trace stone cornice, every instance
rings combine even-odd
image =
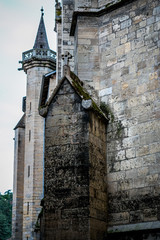
[[[44,58],[40,59],[35,57],[25,61],[24,60],[22,64],[22,68],[26,74],[27,72],[27,70],[34,67],[47,67],[53,70],[57,69],[56,68],[56,62],[52,59],[47,58],[43,59]]]
[[[74,11],[72,16],[72,20],[70,32],[70,36],[74,36],[76,27],[77,21],[78,16],[97,17],[99,17],[103,15],[113,11],[132,2],[136,1],[138,0],[118,0],[118,2],[112,2],[100,8],[95,9],[93,8],[79,8],[78,11]]]

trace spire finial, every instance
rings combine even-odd
[[[42,17],[44,14],[44,10],[42,5],[41,9]]]
[[[49,49],[48,41],[45,28],[44,20],[43,15],[44,15],[43,10],[44,12],[43,6],[41,9],[42,15],[41,13],[40,21],[37,34],[36,37],[36,38],[33,48],[35,49],[39,49],[43,48],[45,49]]]

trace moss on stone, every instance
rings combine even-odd
[[[118,137],[120,137],[123,129],[124,128],[121,122],[122,121],[118,121],[117,126],[117,132],[116,133]]]
[[[102,109],[97,105],[91,97],[85,90],[83,87],[83,83],[72,71],[70,74],[72,79],[72,83],[75,88],[80,96],[85,100],[87,100],[91,99],[92,103],[92,108],[97,114],[98,112],[98,116],[101,117],[103,117],[103,119],[105,115],[107,118],[107,115],[105,114],[104,113]]]
[[[113,113],[109,105],[104,102],[101,102],[100,105],[101,110],[103,111],[107,118],[108,117],[109,118],[110,116],[111,122],[112,123],[113,123],[115,118]]]
[[[61,9],[56,9],[56,14],[57,16],[61,16]]]
[[[115,117],[109,105],[104,102],[101,102],[100,105],[100,107],[103,112],[106,116],[108,118],[111,120],[111,124],[115,121]],[[119,122],[115,123],[116,129],[116,134],[119,138],[120,137],[123,129],[124,128],[121,122],[122,121],[117,121]]]
[[[109,3],[105,5],[105,8],[111,7],[110,6],[114,3]]]

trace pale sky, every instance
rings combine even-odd
[[[0,76],[0,192],[3,193],[8,190],[13,188],[13,172],[14,150],[14,133],[13,129],[23,114],[21,109],[22,103],[22,97],[26,95],[25,91],[26,89],[26,74],[22,71],[17,70],[21,65],[17,62],[21,60],[22,52],[32,49],[33,47],[37,32],[41,14],[40,10],[43,5],[44,11],[44,18],[49,45],[52,50],[56,51],[56,33],[53,31],[54,27],[54,0],[0,0]]]

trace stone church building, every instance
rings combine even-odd
[[[19,240],[131,240],[153,240],[160,239],[160,0],[64,0],[60,3],[56,0],[55,11],[55,30],[57,34],[57,54],[50,49],[45,28],[43,8],[33,49],[22,53],[22,67],[27,77],[27,90],[26,95],[23,99],[23,110],[24,114],[15,128],[14,180],[13,197],[12,239]]]

